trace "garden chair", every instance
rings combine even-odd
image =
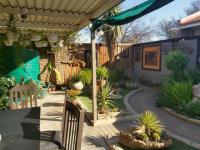
[[[81,150],[82,134],[83,130],[84,116],[84,111],[80,109],[75,105],[72,102],[65,100],[63,115],[62,123],[61,132],[56,132],[55,140],[59,143],[61,147],[60,148],[64,150]]]
[[[36,85],[31,83],[32,84],[22,85],[17,85],[10,90],[10,109],[20,109],[32,107],[37,107],[37,94]]]

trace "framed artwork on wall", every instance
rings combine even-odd
[[[157,46],[147,46],[143,47],[142,54],[142,69],[152,70],[159,71],[161,70],[161,46],[159,45],[155,45]]]

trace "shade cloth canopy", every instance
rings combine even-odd
[[[149,13],[166,5],[175,0],[148,0],[140,4],[139,5],[125,11],[114,16],[112,16],[102,20],[103,19],[97,19],[92,21],[93,27],[92,25],[92,30],[94,30],[98,28],[104,24],[113,25],[121,25],[129,23]]]

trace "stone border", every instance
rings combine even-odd
[[[187,139],[172,133],[170,131],[166,130],[167,134],[173,138],[187,145],[192,146],[192,147],[200,150],[200,144],[197,143],[189,140]],[[133,91],[129,93],[129,94],[125,96],[124,101],[124,103],[127,108],[131,112],[135,115],[133,116],[137,116],[140,115],[136,112],[135,111],[128,102],[129,98],[135,94],[139,92],[142,92],[143,90],[144,89],[140,89]]]
[[[176,113],[176,112],[171,109],[166,107],[162,107],[162,109],[166,111],[168,113],[175,116],[176,117],[177,117],[184,120],[185,121],[195,124],[200,126],[200,120],[194,119],[195,118],[190,118],[181,114]]]
[[[140,88],[135,90],[134,90],[130,92],[125,96],[123,100],[124,104],[126,107],[130,112],[131,113],[136,116],[138,116],[138,113],[136,112],[135,111],[131,106],[128,101],[129,101],[129,98],[134,95],[138,93],[143,91],[144,90]]]

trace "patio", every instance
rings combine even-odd
[[[200,127],[194,123],[199,121],[199,109],[200,103],[198,93],[200,71],[190,72],[187,67],[187,57],[194,58],[198,50],[185,51],[186,46],[179,45],[183,50],[173,51],[173,44],[168,47],[153,43],[139,44],[134,45],[129,43],[117,44],[110,48],[114,54],[109,54],[109,45],[96,44],[96,35],[102,28],[123,25],[129,23],[172,2],[174,0],[149,0],[118,14],[104,18],[100,17],[124,0],[61,0],[57,1],[35,0],[12,1],[2,0],[0,4],[0,116],[0,149],[11,150],[17,149],[24,150],[54,150],[58,149],[79,150],[100,150],[108,149],[113,150],[135,148],[153,149],[162,148],[169,150],[183,149],[195,150],[200,148],[199,137]],[[91,44],[79,44],[75,41],[78,31],[90,24]],[[171,70],[165,77],[162,73],[164,64],[160,56],[169,57],[163,72]],[[160,109],[169,110],[178,116],[183,115],[182,119]],[[152,79],[155,83],[148,85],[148,78]],[[172,39],[182,44],[184,41],[177,39]],[[193,121],[187,123],[183,118]],[[162,77],[166,82],[160,82]],[[157,103],[161,108],[156,108]]]

